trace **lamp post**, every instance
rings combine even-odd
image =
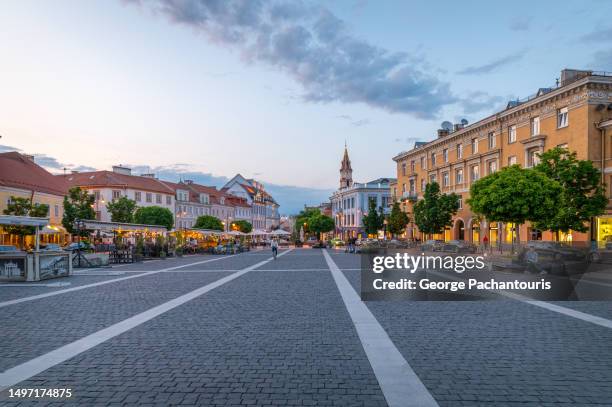
[[[384,230],[383,240],[386,240],[387,234],[386,236],[387,230],[388,220],[385,218],[383,222],[384,229],[383,232]]]

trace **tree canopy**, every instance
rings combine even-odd
[[[373,199],[369,200],[369,204],[368,211],[367,215],[363,217],[362,221],[367,234],[375,234],[383,228],[384,222],[384,215],[382,207],[378,213],[376,207],[376,201]]]
[[[233,224],[240,232],[245,233],[249,233],[251,232],[253,228],[251,223],[245,220],[237,220],[233,222]]]
[[[136,209],[136,202],[130,199],[125,196],[123,196],[118,199],[107,203],[107,209],[111,216],[111,221],[115,222],[130,223],[134,223],[134,213]]]
[[[88,220],[95,219],[95,212],[93,208],[95,197],[91,194],[77,186],[72,188],[68,191],[68,195],[64,197],[63,206],[64,210],[62,224],[70,234],[76,234],[75,222],[77,219],[82,220]],[[81,231],[81,235],[86,235],[87,231]]]
[[[309,226],[309,219],[314,216],[321,214],[320,209],[316,208],[305,208],[304,210],[300,211],[300,213],[296,216],[295,221],[295,225],[294,229],[297,230],[301,227],[306,234],[310,231]]]
[[[194,227],[200,229],[206,229],[223,231],[224,227],[222,221],[216,217],[209,215],[202,215],[204,216],[199,216],[196,220]]]
[[[473,183],[470,190],[470,197],[467,201],[473,211],[494,222],[500,221],[521,224],[527,221],[535,222],[541,219],[550,219],[557,213],[560,202],[559,197],[562,192],[561,185],[540,172],[522,168],[517,165],[506,167]]]
[[[313,233],[316,233],[318,238],[320,239],[320,234],[329,232],[333,230],[335,226],[334,220],[330,217],[319,213],[310,217],[308,221],[309,230]]]
[[[405,229],[409,222],[409,218],[407,214],[401,210],[399,203],[395,202],[393,205],[391,212],[388,218],[388,229],[391,234],[396,235],[401,234]]]
[[[575,153],[563,148],[557,147],[540,154],[540,163],[534,167],[534,170],[559,183],[562,189],[559,198],[559,202],[554,213],[547,217],[541,217],[535,220],[536,227],[543,230],[550,230],[557,233],[561,231],[566,233],[570,230],[584,232],[588,230],[588,223],[592,217],[598,216],[604,213],[608,200],[605,194],[605,190],[601,183],[601,172],[588,160],[578,160]]]
[[[174,222],[172,213],[169,209],[157,206],[149,206],[145,207],[139,207],[134,214],[134,219],[135,223],[142,224],[163,226],[167,228],[168,230],[172,229]]]
[[[438,182],[427,183],[425,190],[424,198],[415,203],[413,208],[414,216],[414,221],[421,232],[428,234],[433,234],[442,233],[445,227],[452,225],[452,218],[459,209],[459,197],[456,193],[446,194],[441,194]]]

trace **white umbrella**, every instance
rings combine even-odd
[[[290,235],[292,234],[288,232],[281,229],[279,229],[270,233],[271,235],[276,236],[285,236]]]
[[[243,232],[239,231],[230,231],[226,233],[229,235],[235,236],[239,236],[246,235]]]

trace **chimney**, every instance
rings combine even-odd
[[[188,185],[192,185],[193,184],[193,180],[184,180],[183,182]]]
[[[456,123],[458,124],[454,124],[454,131],[457,131],[463,128],[463,125],[460,123]]]
[[[24,158],[25,158],[32,162],[35,162],[35,158],[34,155],[28,154],[22,154]]]
[[[141,177],[151,178],[154,179],[156,178],[154,173],[147,173],[145,174],[141,174]]]
[[[438,129],[437,131],[439,139],[440,138],[441,138],[449,135],[449,131],[446,129]]]
[[[564,86],[578,80],[588,76],[592,75],[592,71],[582,70],[568,69],[564,69],[561,71],[560,86]]]
[[[131,175],[131,169],[126,167],[120,166],[122,165],[118,165],[112,167],[113,172],[124,175]]]

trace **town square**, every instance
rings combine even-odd
[[[290,0],[140,0],[76,2],[6,1],[0,19],[3,30],[0,106],[0,406],[506,406],[511,407],[612,406],[612,103],[611,2],[596,0],[563,5],[552,2],[399,2]]]

